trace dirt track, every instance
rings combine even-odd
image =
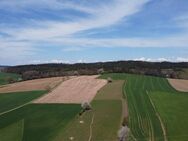
[[[68,78],[62,77],[54,77],[52,78],[48,78],[32,80],[27,81],[19,82],[13,84],[5,85],[0,87],[0,93],[16,92],[20,91],[24,91],[41,90],[48,90],[53,88],[64,80]]]
[[[48,94],[35,101],[34,103],[81,103],[85,101],[86,101],[90,102],[95,96],[98,90],[104,86],[107,82],[106,80],[98,79],[95,78],[98,76],[78,76],[80,77],[73,78],[64,82],[58,86],[58,87]]]
[[[173,87],[177,90],[179,91],[188,92],[188,80],[174,79],[168,79],[169,82],[172,86]]]

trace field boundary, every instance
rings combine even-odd
[[[16,110],[25,106],[29,104],[31,102],[27,102],[29,103],[26,103],[17,107],[4,112],[0,113],[0,116],[10,112]]]
[[[34,104],[33,101],[35,101],[37,99],[42,97],[43,95],[39,97],[28,102],[19,106],[4,112],[0,113],[0,116],[10,112],[18,109],[30,104]],[[45,94],[44,94],[45,96],[48,92]]]
[[[93,114],[90,126],[90,133],[88,141],[91,141],[92,137],[92,127],[94,120],[94,115],[95,117],[94,112]]]
[[[150,103],[151,103],[154,110],[156,114],[156,115],[158,118],[160,122],[162,128],[164,139],[164,141],[168,141],[166,130],[166,129],[162,120],[162,119],[157,111],[155,106],[149,95],[148,91],[146,89],[146,92],[150,101]]]

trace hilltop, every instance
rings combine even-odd
[[[174,78],[188,79],[188,62],[156,62],[134,61],[115,61],[113,62],[105,62],[87,63],[65,64],[61,63],[57,64],[53,63],[54,64],[39,64],[23,65],[17,66],[7,67],[2,71],[10,73],[16,73],[22,75],[23,79],[27,80],[30,79],[42,78],[58,76],[79,75],[93,75],[101,73],[125,73],[140,74],[156,76]]]

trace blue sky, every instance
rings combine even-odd
[[[46,63],[62,63],[92,62],[101,61],[124,60],[166,61],[188,61],[188,0],[101,0],[18,0],[0,0],[0,65],[12,65]]]

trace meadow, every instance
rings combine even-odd
[[[188,126],[187,121],[188,113],[186,110],[188,106],[187,97],[187,93],[179,92],[170,86],[167,79],[158,77],[139,75],[123,74],[106,74],[101,77],[106,78],[110,77],[116,80],[122,79],[126,81],[124,87],[124,93],[126,97],[128,102],[129,116],[129,126],[134,137],[139,141],[149,141],[147,140],[156,141],[185,141],[188,133]]]
[[[30,103],[35,99],[47,93],[47,91],[30,91],[24,92],[4,93],[0,94],[0,137],[1,141],[58,141],[60,140],[65,141],[73,139],[75,141],[105,141],[110,140],[114,141],[117,140],[117,132],[121,126],[124,117],[129,117],[129,127],[131,130],[129,141],[134,141],[135,139],[138,141],[186,141],[188,136],[188,113],[187,109],[188,105],[188,93],[175,90],[169,83],[167,79],[158,77],[139,75],[115,73],[101,75],[100,78],[106,79],[111,76],[112,82],[107,84],[99,90],[91,103],[92,109],[91,111],[86,112],[81,116],[78,115],[81,109],[80,104],[42,104]],[[125,105],[128,105],[128,109],[129,113],[125,113],[127,110]]]
[[[26,104],[31,101],[41,96],[46,93],[48,92],[46,91],[30,91],[26,92],[19,92],[5,93],[1,93],[0,96],[0,116],[1,114],[1,113],[6,112],[21,106]]]
[[[80,105],[72,104],[67,104],[69,105],[63,104],[30,104],[0,116],[0,137],[1,141],[22,141],[20,140],[27,141],[51,141],[61,128],[62,131],[66,125],[67,124],[71,121],[80,110]]]

